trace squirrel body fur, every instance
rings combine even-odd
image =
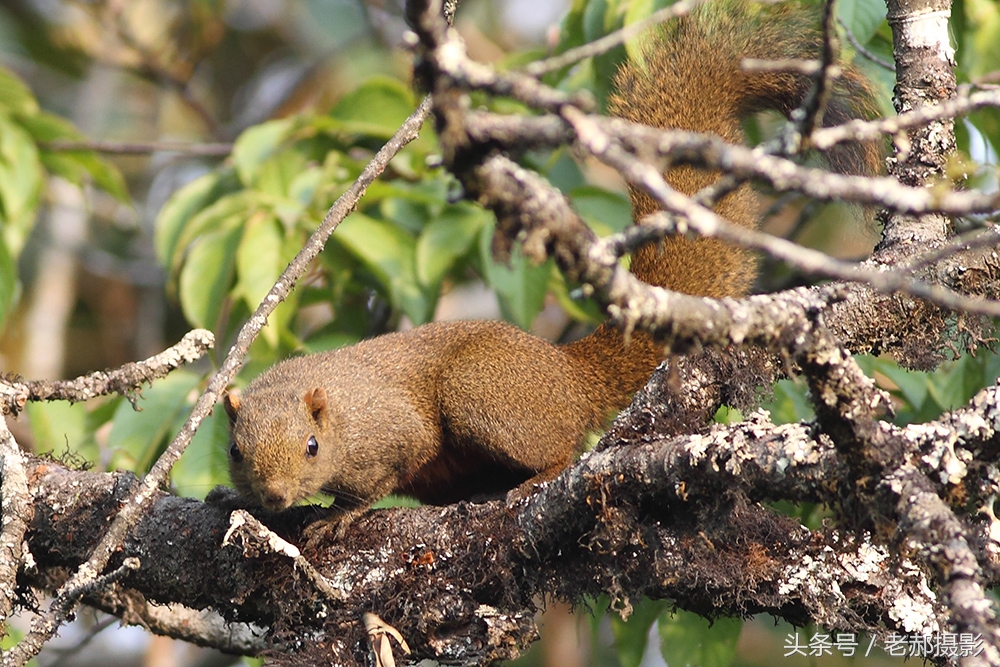
[[[357,510],[390,493],[402,493],[436,505],[531,485],[553,477],[573,459],[586,433],[599,428],[611,413],[622,408],[662,360],[662,349],[644,332],[634,332],[628,342],[620,331],[606,322],[587,337],[566,345],[555,345],[500,321],[457,321],[424,325],[405,332],[392,333],[337,350],[284,360],[255,379],[240,396],[231,393],[224,399],[231,426],[230,467],[235,487],[271,511],[279,511],[323,489],[355,503]],[[751,73],[740,70],[741,58],[814,57],[821,39],[802,8],[748,9],[749,4],[715,0],[648,40],[642,64],[626,63],[619,72],[610,105],[613,114],[647,125],[715,133],[732,144],[743,141],[741,118],[758,110],[775,109],[786,114],[797,108],[812,85],[810,78],[794,73]],[[739,296],[748,292],[757,270],[751,253],[712,239],[669,238],[659,245],[642,247],[633,257],[632,271],[642,281],[686,293],[714,297]],[[866,98],[863,81],[848,68],[841,80],[849,94],[835,96],[824,118],[831,124],[865,113],[855,102]],[[725,197],[716,208],[721,215],[738,224],[753,228],[758,218],[757,195],[745,185]],[[860,147],[829,159],[841,170],[867,173],[879,170],[877,149]],[[719,175],[684,166],[666,171],[672,187],[689,194],[711,184]],[[646,194],[632,191],[635,220],[658,209]]]

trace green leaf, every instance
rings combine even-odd
[[[634,604],[632,615],[625,622],[617,614],[611,613],[609,617],[612,632],[615,638],[615,643],[621,667],[637,667],[641,662],[648,643],[649,631],[652,625],[663,612],[667,605],[667,601],[643,599]]]
[[[994,0],[966,0],[965,6],[968,17],[968,24],[972,29],[972,38],[966,41],[966,47],[972,49],[973,53],[967,54],[964,60],[968,76],[973,79],[977,79],[998,68],[996,63],[1000,63],[1000,8]]]
[[[416,249],[416,268],[418,280],[428,288],[436,290],[446,275],[454,266],[458,259],[468,253],[477,236],[490,221],[491,215],[479,207],[466,203],[461,203],[446,209],[425,228],[418,239]]]
[[[613,11],[609,6],[607,0],[588,0],[583,10],[581,22],[585,43],[593,42],[611,31],[613,23]]]
[[[543,173],[547,180],[557,189],[563,192],[573,192],[578,188],[586,185],[586,179],[578,163],[570,157],[569,152],[564,147],[554,151],[547,162],[536,166],[532,165],[535,170]]]
[[[309,206],[318,187],[322,184],[323,172],[319,167],[307,164],[303,155],[290,150],[275,159],[267,162],[261,170],[258,182],[260,191],[267,194],[274,212],[287,228],[293,228],[301,224],[313,225],[316,218],[323,216],[309,210]],[[328,201],[323,201],[322,208],[326,208]]]
[[[534,266],[530,260],[523,255],[519,247],[515,247],[507,265],[493,261],[491,247],[493,225],[488,225],[480,235],[480,250],[486,279],[497,294],[503,317],[524,329],[529,329],[543,306],[548,284],[548,278],[553,266],[552,260]]]
[[[689,612],[679,611],[674,614],[665,614],[659,619],[658,627],[661,643],[661,652],[665,661],[672,667],[728,667],[734,659],[743,624],[741,619],[718,619],[711,623],[707,620]]]
[[[739,409],[724,405],[719,407],[713,418],[714,423],[727,424],[735,424],[744,421],[745,418],[743,414]]]
[[[408,87],[398,80],[386,77],[375,77],[344,97],[330,113],[331,117],[343,121],[345,130],[387,139],[392,136],[402,123],[413,111],[415,107],[412,93]]]
[[[433,217],[428,206],[414,202],[408,198],[391,197],[382,201],[379,207],[380,217],[390,220],[406,232],[416,235],[420,233]]]
[[[18,278],[16,265],[8,249],[4,238],[0,235],[0,331],[2,331],[5,318],[15,302],[18,292]]]
[[[376,182],[377,188],[370,188],[365,200],[371,203],[379,202],[378,209],[382,217],[393,221],[404,230],[417,234],[425,227],[429,220],[440,214],[450,206],[448,199],[448,183],[444,178],[432,177],[413,183],[398,181],[387,183]]]
[[[297,176],[308,168],[309,162],[303,154],[294,150],[285,150],[262,162],[257,170],[253,187],[274,197],[287,198],[291,190],[291,185]]]
[[[414,238],[391,223],[374,219],[357,212],[347,217],[336,232],[335,238],[356,257],[375,277],[387,291],[394,306],[400,308],[415,325],[429,321],[437,297],[420,286],[416,278],[415,243]]]
[[[237,226],[227,229],[220,229],[203,235],[195,241],[180,273],[179,293],[182,309],[189,322],[195,326],[212,329],[217,325],[222,306],[232,284],[236,254],[243,228]]]
[[[582,299],[578,298],[579,294],[571,295],[565,278],[559,270],[552,270],[549,274],[549,279],[547,290],[557,301],[568,316],[577,321],[586,322],[597,325],[604,321],[606,317],[604,313],[593,299],[586,298]]]
[[[7,68],[0,66],[0,111],[5,111],[12,114],[25,115],[32,115],[38,113],[39,109],[38,104],[33,94],[23,81]]]
[[[989,145],[983,148],[995,152],[1000,144],[1000,110],[993,108],[986,108],[969,115],[966,119],[982,134],[981,139]],[[956,123],[956,132],[963,131],[969,133],[964,123]],[[996,178],[995,166],[991,175]],[[965,141],[965,147],[969,148],[969,141]],[[990,158],[986,158],[987,163]]]
[[[563,19],[560,28],[559,42],[555,50],[556,53],[561,53],[567,50],[584,44],[583,20],[584,10],[587,4],[587,0],[573,0],[572,7]]]
[[[583,21],[584,34],[587,42],[593,41],[620,27],[622,23],[623,16],[618,13],[619,8],[617,2],[606,0],[590,0],[584,10]],[[593,80],[594,92],[603,105],[611,89],[611,83],[621,63],[627,56],[626,49],[622,46],[614,48],[603,54],[593,58]]]
[[[309,204],[315,196],[317,191],[323,182],[324,172],[322,168],[314,167],[310,167],[295,176],[289,185],[288,190],[288,198],[303,207]]]
[[[630,25],[644,19],[662,7],[664,3],[657,0],[631,0],[627,5],[622,25]],[[625,42],[625,48],[629,59],[640,63],[644,62],[644,47],[653,35],[652,31],[647,31]]]
[[[247,129],[239,136],[233,146],[232,157],[233,163],[240,180],[245,187],[253,185],[263,164],[282,148],[290,136],[295,126],[292,119],[280,119],[265,122]]]
[[[87,408],[83,403],[73,404],[63,401],[31,402],[27,404],[26,409],[35,443],[35,451],[41,453],[50,452],[57,456],[68,448],[74,451],[88,438],[86,426]]]
[[[378,210],[382,217],[394,222],[403,229],[416,234],[420,232],[431,218],[441,213],[448,205],[447,184],[442,178],[433,179],[410,184],[397,181],[393,182],[375,181],[364,196],[366,205],[378,203]]]
[[[884,0],[839,0],[836,6],[837,16],[860,44],[865,45],[877,34],[879,27],[886,18],[886,8]]]
[[[5,630],[0,640],[0,652],[5,652],[11,649],[21,641],[24,637],[25,633],[12,624],[5,625]],[[38,667],[38,658],[32,658],[26,663],[26,667]]]
[[[30,135],[6,115],[0,112],[0,220],[8,248],[12,256],[18,255],[34,223],[43,184],[43,173],[36,145]]]
[[[53,151],[43,150],[40,155],[42,164],[49,173],[59,176],[76,185],[84,185],[88,179],[96,186],[122,203],[129,203],[131,199],[123,176],[117,168],[88,151]]]
[[[775,424],[783,424],[812,419],[814,415],[814,411],[808,397],[804,381],[798,380],[794,381],[785,379],[778,382],[774,387],[771,401],[760,406],[761,408],[770,412],[772,420]]]
[[[193,439],[171,471],[172,484],[178,495],[202,499],[214,486],[228,483],[228,420],[222,406],[218,406],[201,424]],[[187,411],[180,414],[186,419]]]
[[[150,467],[186,418],[193,404],[195,390],[201,380],[201,376],[184,369],[179,369],[145,389],[138,403],[140,411],[134,411],[129,401],[122,401],[116,410],[108,440],[108,446],[112,452],[112,467],[132,470],[138,474],[146,473]]]
[[[282,246],[284,239],[282,226],[276,218],[261,211],[252,217],[246,224],[236,257],[237,277],[237,291],[244,299],[249,309],[254,311],[271,288],[285,266],[282,256]]]
[[[585,222],[600,236],[604,236],[622,231],[632,223],[631,205],[627,197],[622,194],[609,191],[591,186],[583,186],[574,189],[569,197],[574,208]]]
[[[175,250],[169,268],[176,273],[185,259],[185,251],[189,252],[191,247],[201,236],[214,230],[227,229],[241,226],[244,221],[256,213],[261,207],[265,206],[261,193],[251,190],[240,190],[232,194],[225,195],[199,212],[189,219],[176,242]]]
[[[1000,354],[992,353],[981,353],[977,358],[982,357],[981,361],[983,366],[983,376],[986,383],[995,383],[1000,376]]]
[[[357,343],[360,339],[356,336],[349,334],[337,332],[331,332],[329,333],[311,337],[304,343],[303,348],[307,353],[312,353],[326,351],[350,345]]]
[[[110,424],[114,417],[120,403],[126,400],[122,395],[108,397],[91,406],[92,402],[88,402],[89,409],[87,413],[86,428],[87,432],[92,434],[106,424]]]
[[[928,386],[928,393],[934,400],[941,412],[954,409],[967,402],[976,389],[983,386],[982,377],[982,369],[971,356],[965,355],[954,361],[943,365],[932,375],[932,380]],[[940,414],[934,414],[927,417],[931,419],[936,418]]]
[[[155,225],[154,241],[158,262],[175,272],[185,247],[180,245],[182,237],[189,241],[192,235],[185,233],[192,219],[208,206],[238,187],[235,175],[231,170],[224,170],[204,174],[184,186],[172,195],[159,212]]]

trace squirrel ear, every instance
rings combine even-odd
[[[223,395],[223,401],[226,412],[229,418],[230,425],[234,424],[236,421],[240,404],[240,396],[239,391],[235,389],[227,392]]]
[[[325,425],[327,414],[327,396],[324,388],[320,387],[316,387],[306,392],[303,397],[310,414],[315,422],[320,425]]]

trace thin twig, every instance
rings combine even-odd
[[[230,516],[230,527],[221,543],[223,547],[233,544],[233,537],[237,535],[244,541],[244,553],[265,549],[267,553],[277,553],[292,559],[296,567],[306,575],[318,592],[330,600],[342,602],[348,598],[348,591],[337,587],[325,578],[301,553],[299,549],[276,534],[245,510],[237,509]]]
[[[978,91],[968,96],[943,100],[933,105],[920,107],[891,117],[868,121],[857,119],[838,126],[817,129],[812,135],[812,145],[820,150],[825,150],[838,143],[846,141],[866,141],[879,140],[885,135],[895,135],[903,130],[922,127],[933,121],[957,117],[985,107],[1000,107],[1000,90]]]
[[[640,20],[616,30],[592,42],[568,50],[559,55],[531,63],[523,69],[526,74],[537,77],[564,68],[584,59],[600,55],[637,36],[649,28],[686,14],[707,0],[682,0],[674,4],[659,10]]]
[[[872,270],[835,259],[821,252],[800,246],[784,239],[729,223],[715,212],[700,205],[687,196],[671,188],[658,169],[639,160],[619,146],[601,127],[599,122],[576,109],[566,108],[562,113],[577,129],[577,142],[582,148],[618,171],[631,183],[649,192],[666,211],[683,217],[683,227],[674,219],[661,212],[648,217],[664,233],[685,233],[688,229],[702,236],[716,237],[747,248],[765,252],[807,274],[848,281],[869,283],[875,290],[886,293],[904,292],[948,308],[1000,317],[1000,303],[967,297],[940,286],[919,281],[901,272]],[[780,160],[769,156],[758,156],[758,160]]]
[[[837,21],[844,30],[846,36],[855,50],[869,60],[879,66],[892,72],[895,72],[895,64],[885,60],[864,47],[843,20],[838,17]]]
[[[70,615],[81,597],[99,589],[116,581],[129,572],[139,569],[140,561],[137,557],[128,557],[118,568],[102,576],[96,571],[88,570],[89,561],[81,566],[74,577],[62,587],[47,613],[33,619],[30,632],[11,650],[3,654],[0,663],[5,667],[9,665],[22,665],[40,650],[43,643],[53,636],[60,626]],[[33,651],[33,655],[24,655],[28,651]],[[84,572],[86,576],[77,576]]]
[[[823,66],[820,61],[811,59],[800,59],[796,58],[776,59],[743,58],[740,62],[740,66],[743,71],[758,73],[793,72],[812,77],[822,72]]]
[[[216,142],[212,143],[179,142],[171,141],[129,142],[99,140],[54,140],[38,144],[42,149],[59,152],[82,151],[93,151],[103,153],[125,155],[142,155],[160,152],[172,152],[199,157],[226,157],[232,152],[233,144]]]
[[[138,570],[142,564],[138,557],[131,556],[126,558],[119,567],[106,574],[98,576],[91,581],[82,583],[80,586],[67,592],[66,597],[76,600],[84,596],[101,589],[117,581],[129,572]]]
[[[209,330],[197,329],[188,333],[175,345],[143,361],[131,362],[113,370],[96,372],[70,380],[35,380],[23,382],[0,381],[0,395],[4,400],[2,410],[16,415],[27,401],[65,400],[72,402],[82,402],[101,395],[122,394],[133,400],[133,395],[142,385],[165,376],[181,365],[195,361],[214,345],[214,336]]]
[[[49,650],[54,656],[54,660],[44,667],[56,667],[67,662],[73,662],[73,658],[90,645],[99,634],[111,626],[122,623],[122,619],[109,615],[89,627],[86,635],[79,640],[72,646],[65,648],[49,648]]]
[[[820,70],[814,77],[812,87],[799,108],[793,111],[791,115],[792,122],[783,132],[786,145],[785,155],[797,154],[805,141],[806,148],[815,129],[823,125],[823,117],[833,92],[834,81],[840,74],[836,33],[833,27],[833,18],[835,10],[835,0],[827,0],[824,4],[822,27]]]
[[[945,245],[921,254],[906,264],[905,269],[912,273],[933,265],[958,254],[991,246],[1000,246],[1000,229],[993,226],[982,228],[977,228],[950,239]]]
[[[691,164],[702,168],[717,169],[744,179],[752,178],[762,180],[779,192],[796,191],[820,201],[843,201],[880,206],[901,213],[921,214],[935,212],[958,216],[995,211],[1000,204],[1000,193],[990,193],[906,186],[891,177],[873,177],[837,174],[817,168],[799,165],[790,160],[769,154],[760,147],[752,148],[727,143],[718,137],[688,131],[657,129],[615,118],[590,116],[590,121],[601,127],[604,133],[620,141],[632,153],[646,155],[652,152],[659,156],[668,156],[673,164]],[[857,121],[852,122],[834,129],[850,126]],[[824,130],[817,130],[815,135],[821,135]]]

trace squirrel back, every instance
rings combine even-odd
[[[501,322],[463,321],[431,324],[361,342],[355,346],[285,361],[269,369],[248,386],[242,398],[230,394],[225,400],[231,426],[230,468],[237,489],[276,512],[324,488],[362,508],[390,492],[406,493],[426,502],[442,503],[518,487],[528,492],[534,483],[551,478],[571,461],[587,432],[599,428],[610,413],[623,408],[663,358],[663,350],[645,332],[634,332],[628,342],[621,331],[606,323],[579,341],[559,347]],[[743,72],[741,58],[811,58],[819,52],[820,37],[802,8],[753,8],[747,3],[715,0],[648,40],[642,65],[626,62],[617,76],[611,112],[643,124],[715,133],[728,142],[742,142],[741,118],[762,109],[775,109],[787,114],[798,107],[812,85],[809,78],[798,74]],[[631,269],[640,280],[677,291],[714,298],[746,294],[755,276],[755,260],[749,252],[711,239],[670,238],[636,252]],[[757,195],[745,185],[723,198],[717,212],[738,224],[753,228],[758,218]],[[714,182],[718,174],[678,166],[665,174],[675,189],[690,194]],[[845,151],[831,161],[842,170],[866,173],[879,169],[876,148]],[[843,105],[844,96],[835,95],[824,119],[838,123],[865,110]],[[849,68],[842,78],[852,100],[868,99],[862,79]],[[657,208],[648,195],[631,191],[636,222]]]

